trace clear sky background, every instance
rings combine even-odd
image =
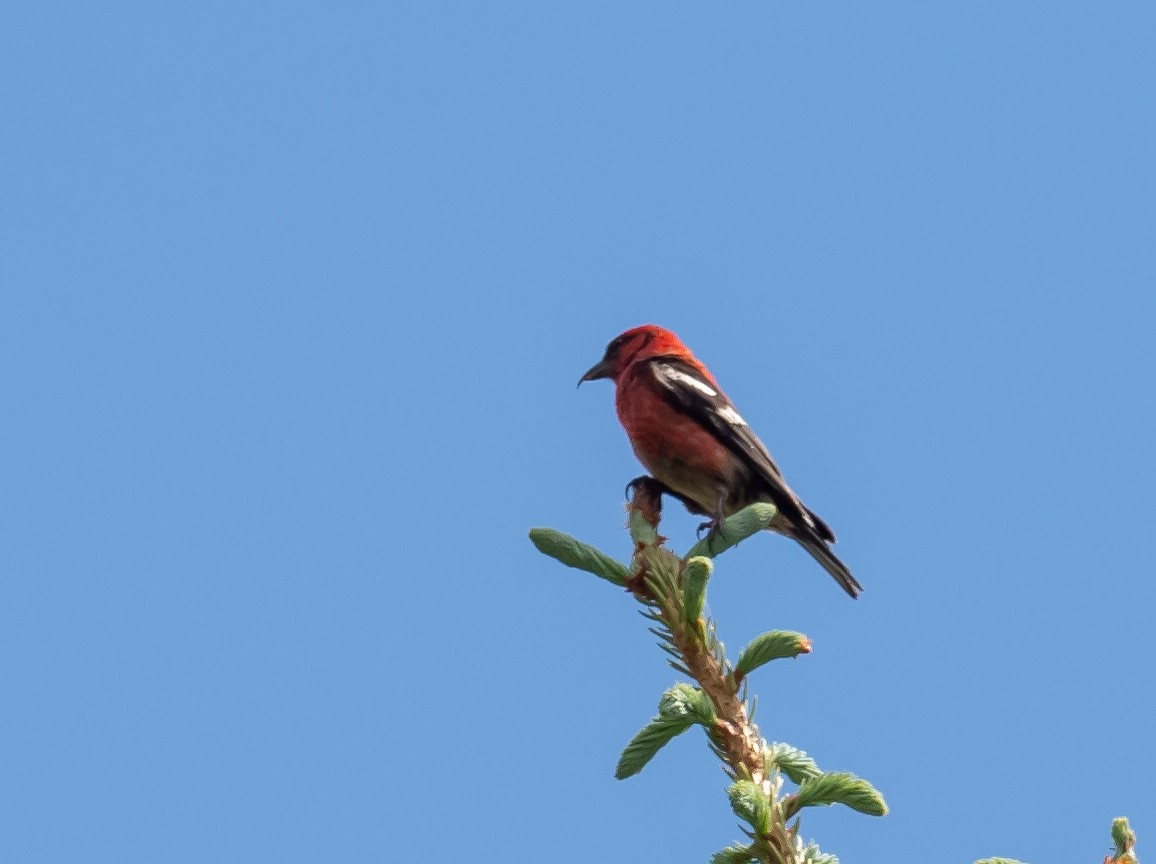
[[[1156,267],[1156,10],[1151,2],[617,2],[20,4],[0,11],[0,399],[0,688],[0,847],[11,862],[702,861],[741,834],[724,796],[725,780],[697,732],[678,740],[637,779],[614,781],[616,756],[675,679],[626,595],[536,553],[526,529],[553,525],[625,558],[622,485],[640,471],[614,418],[610,384],[573,385],[618,331],[650,320],[674,328],[713,369],[806,501],[837,529],[840,553],[867,589],[854,603],[793,543],[767,534],[719,560],[710,605],[733,649],[771,627],[809,633],[816,653],[755,673],[763,733],[874,781],[893,809],[883,820],[836,808],[808,812],[803,833],[850,862],[1015,856],[1035,863],[1101,861],[1112,816],[1123,815],[1156,850],[1153,580]],[[697,520],[671,506],[665,527],[676,550],[689,546]]]

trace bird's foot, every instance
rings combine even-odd
[[[647,475],[642,475],[629,482],[626,487],[626,495],[630,503],[628,507],[641,513],[648,523],[657,529],[661,517],[662,495],[670,491],[664,484]]]
[[[638,494],[640,490],[643,492],[657,497],[663,494],[673,494],[671,490],[664,484],[649,475],[640,475],[627,483],[625,487],[625,495],[628,499]]]
[[[724,535],[724,517],[717,515],[711,519],[700,524],[697,529],[696,535],[700,540],[704,538],[704,534],[707,539],[711,539]]]
[[[697,535],[700,540],[705,536],[708,541],[718,537],[722,537],[724,533],[725,510],[724,509],[726,497],[725,490],[719,492],[716,510],[711,519],[700,524],[697,530]]]
[[[625,485],[624,494],[627,499],[631,498],[640,486],[649,482],[653,482],[651,478],[647,475],[641,475],[634,478]]]

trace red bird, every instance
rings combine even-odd
[[[653,325],[645,325],[628,330],[610,342],[601,361],[584,374],[579,382],[608,378],[616,383],[616,411],[635,453],[650,474],[693,513],[711,516],[712,531],[720,527],[722,519],[755,502],[770,502],[779,510],[769,528],[794,539],[828,571],[851,597],[857,597],[863,588],[829,548],[836,538],[826,522],[805,506],[788,484],[769,453],[706,368],[672,331]]]

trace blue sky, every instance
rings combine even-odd
[[[816,653],[755,673],[763,733],[873,780],[893,808],[881,821],[836,808],[808,814],[803,831],[850,862],[913,856],[956,863],[999,853],[1033,862],[1102,860],[1112,816],[1130,814],[1143,842],[1154,829],[1153,575],[1156,274],[1156,8],[1144,3],[612,3],[215,4],[18,4],[0,12],[2,362],[0,600],[0,848],[15,862],[701,860],[741,835],[704,742],[686,735],[630,782],[611,777],[619,751],[675,679],[625,595],[535,553],[526,529],[553,525],[625,558],[621,486],[639,471],[613,415],[610,385],[573,386],[618,331],[649,320],[674,328],[710,365],[806,501],[832,524],[865,595],[853,603],[794,544],[768,534],[719,559],[710,599],[723,636],[735,649],[766,628],[803,630]],[[696,520],[670,506],[665,528],[675,549],[689,546]]]

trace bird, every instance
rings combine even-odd
[[[770,502],[778,510],[769,528],[798,542],[854,599],[863,588],[830,547],[836,539],[830,526],[800,500],[763,444],[705,366],[674,332],[651,323],[626,330],[609,343],[601,360],[583,374],[578,383],[601,379],[612,379],[616,388],[616,412],[638,459],[654,479],[691,512],[710,517],[710,531],[720,531],[723,519],[756,502]]]

